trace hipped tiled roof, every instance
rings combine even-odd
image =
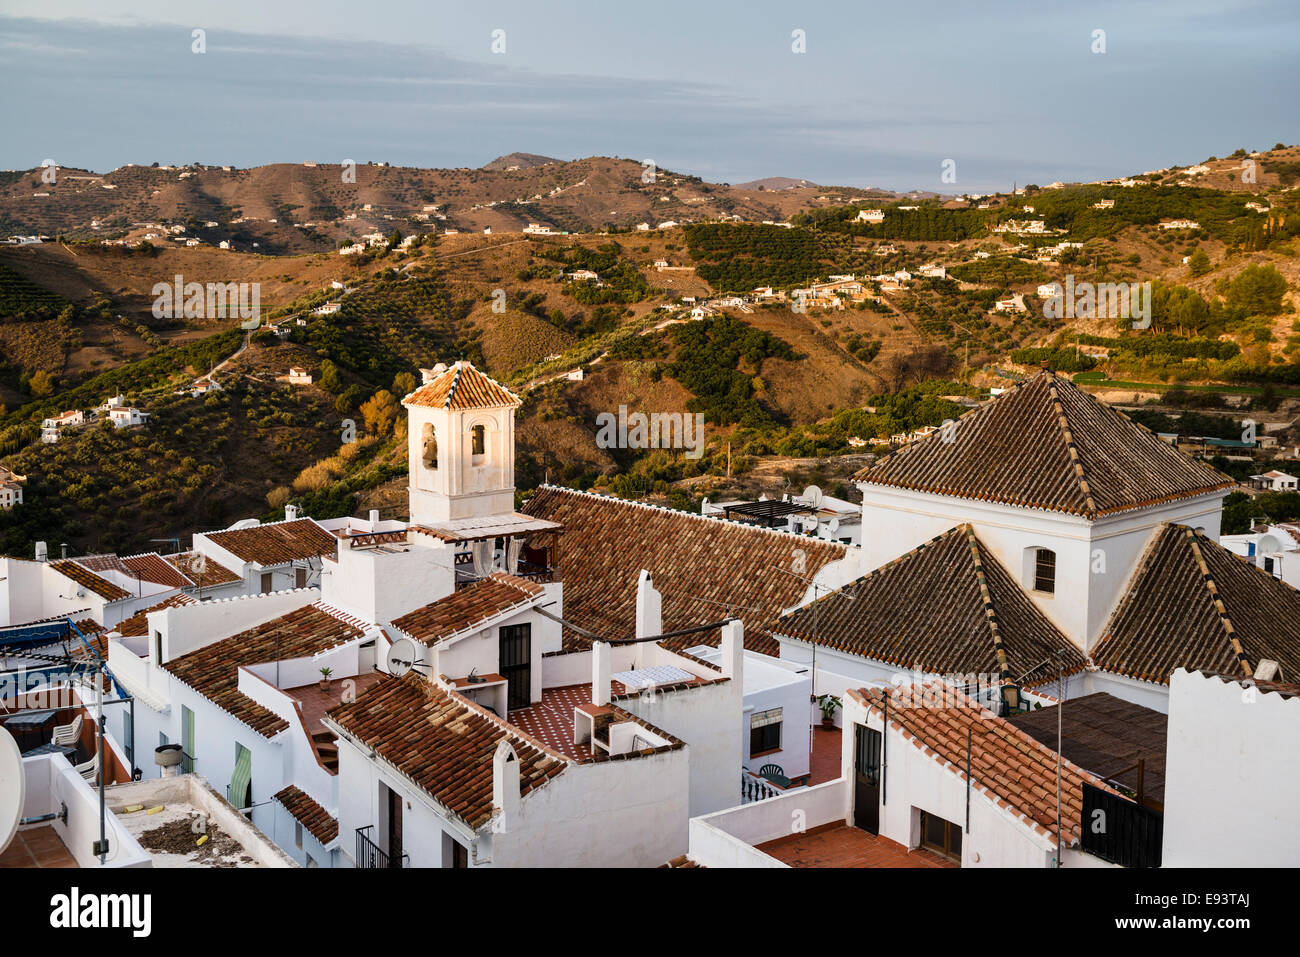
[[[1014,681],[1063,648],[1067,672],[1085,666],[1083,655],[1037,608],[970,526],[962,525],[926,543],[846,586],[782,617],[773,628],[773,632],[927,674],[995,674]],[[1023,683],[1031,685],[1055,676],[1055,670],[1033,674]]]
[[[854,476],[860,482],[1073,514],[1090,518],[1234,487],[1233,479],[1182,453],[1146,429],[1079,389],[1068,379],[1045,371],[960,417],[951,429],[942,429],[891,454]]]
[[[312,519],[305,518],[291,521],[265,524],[249,528],[208,533],[206,537],[243,561],[266,567],[306,559],[336,554],[337,539]]]
[[[719,620],[730,611],[744,622],[746,648],[774,655],[780,649],[766,632],[784,610],[801,601],[813,576],[826,564],[846,557],[845,545],[552,486],[542,486],[522,508],[525,513],[561,523],[565,531],[559,539],[559,574],[564,583],[564,618],[607,639],[634,636],[636,589],[640,572],[647,569],[662,597],[663,629],[670,631]],[[665,642],[675,648],[718,643],[719,635],[705,633]]]
[[[62,560],[51,563],[50,567],[75,583],[108,601],[114,601],[131,597],[130,593],[117,585],[100,576],[73,560]]]
[[[289,727],[288,723],[238,690],[238,669],[242,667],[315,655],[360,637],[363,631],[310,604],[294,610],[273,620],[180,656],[166,663],[164,667],[173,676],[263,736],[270,737]]]
[[[965,780],[969,742],[971,784],[1042,836],[1055,839],[1057,831],[1056,752],[962,695],[943,690],[945,706],[936,706],[927,699],[927,686],[909,685],[900,687],[849,690],[849,695],[878,715],[883,714],[888,697],[888,725],[899,729],[911,742]],[[1061,762],[1061,842],[1068,848],[1079,842],[1082,811],[1082,786],[1085,782],[1113,793],[1101,780],[1064,758]]]
[[[403,399],[403,405],[463,410],[479,408],[494,408],[519,406],[522,399],[477,369],[469,361],[460,361]]]
[[[401,678],[384,678],[351,702],[331,710],[327,718],[369,748],[476,831],[491,819],[493,790],[493,758],[499,741],[508,740],[520,764],[520,792],[524,796],[567,768],[566,759],[543,748],[486,711],[412,671]]]
[[[338,820],[317,802],[295,785],[289,785],[272,796],[277,801],[323,845],[327,845],[338,836]]]
[[[1262,659],[1278,660],[1286,677],[1300,675],[1300,592],[1185,525],[1164,525],[1153,538],[1125,596],[1113,614],[1092,657],[1102,669],[1165,685],[1176,668],[1250,677]]]
[[[412,638],[430,647],[448,637],[528,602],[544,592],[543,587],[528,580],[499,572],[391,621],[395,627]]]
[[[196,551],[191,551],[165,557],[165,561],[175,568],[197,587],[201,588],[234,583],[242,580],[241,576],[212,559]]]

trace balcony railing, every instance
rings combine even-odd
[[[390,860],[389,854],[377,846],[365,833],[374,829],[372,824],[356,830],[356,851],[354,860],[356,868],[379,869],[387,869],[391,867],[409,867],[409,855],[403,854],[399,860],[395,862]]]
[[[741,788],[742,804],[746,804],[761,801],[780,796],[784,791],[762,778],[742,769],[741,774]]]

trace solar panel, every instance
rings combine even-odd
[[[647,668],[637,669],[617,673],[610,676],[615,680],[620,682],[630,689],[636,689],[690,680],[695,677],[687,671],[671,666],[655,666]]]

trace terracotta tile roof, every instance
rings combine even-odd
[[[506,388],[477,369],[466,360],[456,363],[431,381],[425,384],[403,399],[403,405],[462,410],[480,408],[495,408],[520,405],[522,400]]]
[[[1277,660],[1286,676],[1300,675],[1300,592],[1195,531],[1182,525],[1164,525],[1154,536],[1126,594],[1109,621],[1093,654],[1095,664],[1105,670],[1165,685],[1176,668],[1250,677],[1262,658]]]
[[[295,785],[289,785],[272,796],[277,801],[323,845],[327,845],[338,836],[338,820],[318,803]]]
[[[131,597],[130,593],[72,560],[59,560],[51,563],[50,567],[84,588],[109,601],[114,601]]]
[[[544,593],[543,587],[530,581],[503,573],[496,573],[486,578],[458,589],[451,594],[393,620],[393,626],[415,640],[430,647],[451,636],[517,607],[524,607],[534,598]]]
[[[569,766],[563,757],[543,748],[489,712],[411,671],[401,678],[388,677],[361,694],[356,700],[331,710],[326,719],[369,748],[475,830],[485,825],[492,816],[493,758],[499,741],[508,739],[520,763],[521,794],[527,795]]]
[[[887,689],[851,689],[848,694],[877,714],[882,714],[888,695],[888,722],[925,753],[943,763],[965,781],[969,733],[972,786],[1015,815],[1036,832],[1053,840],[1056,836],[1056,752],[964,696],[946,690],[948,706],[936,707],[924,697],[935,692],[927,686],[911,685]],[[1086,783],[1116,793],[1095,776],[1064,758],[1061,762],[1061,825],[1063,845],[1070,848],[1079,842],[1082,811],[1082,783]]]
[[[242,577],[214,560],[195,551],[190,551],[165,557],[165,561],[175,568],[197,587],[212,587],[241,581]]]
[[[267,567],[305,559],[335,554],[338,539],[310,518],[264,524],[255,527],[208,533],[206,537],[243,561]]]
[[[785,615],[773,628],[773,632],[897,666],[933,674],[997,674],[1014,681],[1062,648],[1066,650],[1066,671],[1080,670],[1086,663],[1082,654],[1038,609],[969,525],[963,524],[845,586]],[[1028,686],[1050,677],[1040,673],[1024,680]]]
[[[138,611],[133,615],[114,626],[113,630],[117,631],[124,637],[148,636],[148,629],[147,614],[167,608],[176,607],[197,603],[196,599],[184,594],[176,594],[152,606]]]
[[[289,727],[285,721],[238,690],[238,671],[240,667],[317,654],[362,636],[363,631],[310,604],[275,619],[168,661],[164,667],[173,676],[263,736],[269,737]]]
[[[156,552],[121,557],[115,554],[107,554],[86,556],[76,559],[77,563],[95,573],[112,570],[134,580],[138,577],[142,581],[173,588],[187,587],[192,583],[182,575]]]
[[[123,557],[122,561],[131,574],[138,574],[143,580],[168,587],[179,588],[188,587],[193,583],[159,554],[155,552]]]
[[[1074,514],[1089,518],[1235,487],[1233,479],[1184,454],[1148,430],[1079,389],[1068,379],[1045,371],[960,417],[952,434],[941,430],[888,456],[854,476],[860,482]]]
[[[1102,692],[1068,700],[1064,703],[1008,717],[1007,721],[1051,749],[1056,748],[1058,723],[1057,707],[1061,707],[1061,752],[1068,760],[1106,780],[1114,781],[1136,792],[1138,783],[1137,761],[1144,760],[1143,790],[1147,800],[1163,805],[1168,715]]]
[[[846,557],[845,545],[553,486],[542,486],[523,507],[523,512],[563,524],[556,562],[564,588],[564,618],[607,639],[634,636],[636,588],[641,569],[648,570],[663,599],[663,629],[668,632],[724,618],[728,601],[745,625],[745,648],[775,655],[779,648],[767,632],[780,614],[803,599],[807,582],[781,571],[793,571],[808,579],[828,563]],[[719,635],[703,633],[664,642],[675,649],[719,642]]]

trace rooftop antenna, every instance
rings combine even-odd
[[[773,570],[785,575],[798,579],[812,586],[814,595],[812,605],[813,631],[814,639],[819,639],[820,635],[819,628],[818,602],[817,588],[823,588],[829,593],[837,590],[820,583],[815,580],[775,566],[769,566]],[[818,641],[814,640],[812,646],[810,701],[817,701],[816,686],[817,667],[816,660]],[[809,767],[811,773],[815,728],[810,720],[809,727]],[[856,601],[855,597],[842,589],[838,589],[849,601]]]

